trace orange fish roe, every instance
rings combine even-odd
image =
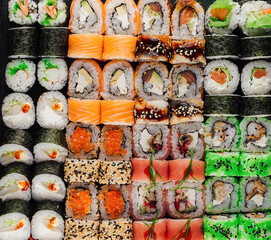
[[[70,195],[67,201],[68,201],[68,206],[73,212],[73,217],[76,218],[81,216],[82,217],[90,213],[90,206],[92,205],[92,201],[89,190],[82,190],[80,191],[73,189],[70,191]]]
[[[127,150],[121,147],[123,138],[124,138],[123,129],[117,129],[114,127],[112,127],[109,131],[105,132],[104,135],[105,140],[103,144],[103,146],[105,149],[106,154],[109,155],[119,154],[124,155],[127,153]]]
[[[78,154],[80,153],[81,149],[84,149],[84,151],[88,152],[94,149],[95,148],[95,144],[93,143],[91,143],[92,135],[90,131],[84,128],[77,127],[74,132],[70,137],[70,149],[73,153]]]
[[[24,222],[22,221],[20,221],[16,226],[14,230],[16,230],[20,229],[24,227]]]

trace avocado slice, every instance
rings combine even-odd
[[[92,84],[93,80],[93,79],[89,73],[87,72],[85,68],[80,68],[82,69],[78,70],[78,74],[82,76],[89,84]]]
[[[163,85],[163,82],[159,74],[155,71],[154,70],[150,79],[150,82],[154,84],[161,85]]]
[[[87,0],[85,0],[81,2],[81,5],[84,10],[90,15],[94,12],[93,11]]]
[[[127,14],[127,10],[125,5],[120,5],[122,6],[116,7],[116,10],[119,17],[120,15],[120,17]]]
[[[120,69],[117,69],[119,70],[115,71],[113,76],[111,80],[110,81],[111,86],[112,86],[116,85],[118,80],[120,77],[120,76],[124,74],[124,71]]]
[[[143,10],[148,13],[149,16],[152,17],[160,16],[160,14],[152,10],[149,5],[146,5]]]

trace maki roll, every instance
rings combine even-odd
[[[104,32],[108,35],[137,35],[140,31],[140,24],[141,26],[140,17],[140,13],[136,5],[133,0],[107,0],[104,6],[105,10],[105,16],[106,32]]]
[[[236,91],[239,84],[239,74],[237,65],[227,60],[215,60],[209,63],[208,63],[204,70],[204,87],[206,92],[211,95],[214,94],[232,94]]]
[[[37,105],[37,121],[39,125],[43,128],[53,128],[57,129],[62,130],[67,126],[68,122],[68,106],[67,101],[64,95],[61,93],[57,91],[49,91],[44,93],[39,97]]]
[[[269,117],[271,112],[271,95],[253,95],[249,96],[245,96],[241,98],[242,102],[241,101],[242,107],[240,113],[241,116],[248,117]]]
[[[204,27],[204,8],[200,1],[192,0],[190,1],[177,1],[176,5],[171,17],[172,25],[172,29],[171,29],[173,37],[173,39],[183,39],[196,38],[203,39],[204,37],[205,32]]]
[[[198,66],[194,66],[183,64],[181,65],[174,65],[171,70],[169,79],[172,82],[170,94],[170,99],[174,100],[189,99],[197,99],[199,100],[203,98],[203,74],[202,69]]]
[[[170,21],[171,12],[171,8],[170,1],[166,0],[152,1],[154,0],[142,0],[138,2],[138,8],[140,12],[141,20],[141,25],[140,34],[145,35],[170,35],[170,27],[171,19]]]
[[[97,62],[93,60],[81,59],[83,60],[79,59],[75,61],[74,61],[71,66],[69,70],[69,77],[68,96],[75,98],[86,99],[99,99],[100,97],[100,90],[102,82],[103,77],[101,68]]]
[[[66,140],[68,145],[69,151],[70,149],[69,156],[71,158],[76,158],[80,159],[83,158],[87,159],[91,158],[95,158],[97,157],[100,139],[99,140],[100,134],[100,129],[98,126],[80,123],[77,124],[72,122],[66,128]]]
[[[4,124],[8,127],[12,129],[27,129],[31,127],[35,122],[35,107],[31,97],[25,94],[19,93],[12,93],[10,94],[4,98],[2,108],[2,116]]]
[[[240,7],[240,5],[236,2],[231,1],[233,0],[216,0],[208,9],[205,16],[205,25],[208,31],[209,32],[215,34],[229,34],[233,32],[238,26]]]
[[[67,7],[66,3],[62,0],[40,0],[38,6],[38,23],[44,27],[55,27],[63,25],[66,22],[67,18]]]
[[[103,34],[105,30],[104,15],[105,15],[103,2],[99,0],[73,0],[70,9],[70,16],[71,16],[69,24],[69,28],[71,32],[72,33],[77,34],[86,33],[99,34]]]
[[[136,124],[133,128],[133,152],[136,158],[150,159],[151,155],[155,159],[160,160],[167,159],[170,149],[170,145],[169,147],[170,141],[169,128],[165,125],[158,124],[156,125]]]
[[[38,68],[37,72],[38,76],[38,80],[41,86],[48,90],[58,90],[62,89],[65,85],[67,81],[68,75],[68,70],[66,62],[62,59],[52,58],[43,58],[38,64]]]
[[[111,61],[104,66],[103,71],[103,88],[101,91],[101,96],[106,100],[122,100],[126,99],[130,100],[134,99],[134,72],[133,68],[129,62],[122,60],[113,60],[115,61]]]
[[[35,162],[39,162],[43,161],[52,160],[63,163],[68,155],[67,145],[65,140],[65,136],[63,132],[59,130],[55,129],[41,129],[40,131],[34,147],[33,151],[35,158]]]
[[[36,67],[35,63],[29,60],[23,59],[16,59],[18,60],[13,60],[8,63],[6,67],[5,77],[6,79],[6,83],[10,89],[11,89],[16,92],[21,92],[25,93],[26,92],[34,85],[36,78]]]

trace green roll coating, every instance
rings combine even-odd
[[[266,116],[271,116],[271,96],[245,96],[241,98],[241,105],[242,107],[240,113],[241,116],[255,116],[259,115]]]
[[[19,200],[15,199],[17,200],[10,200],[3,203],[2,214],[2,215],[10,213],[15,213],[13,212],[25,214],[29,219],[31,215],[31,210],[29,202],[23,200]]]
[[[41,129],[39,133],[38,137],[35,144],[44,143],[51,143],[59,145],[65,148],[67,148],[67,145],[64,132],[60,130],[56,129]]]
[[[27,131],[23,130],[10,130],[10,129],[5,132],[4,137],[2,144],[15,144],[20,145],[32,151],[33,143],[32,137],[31,136]]]

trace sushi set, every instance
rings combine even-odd
[[[0,87],[1,115],[0,172],[0,240],[164,240],[238,240],[271,239],[271,15],[271,2],[267,0],[246,0],[242,1],[224,0],[205,1],[193,0],[104,0],[6,0],[1,2],[0,33],[1,76]]]

